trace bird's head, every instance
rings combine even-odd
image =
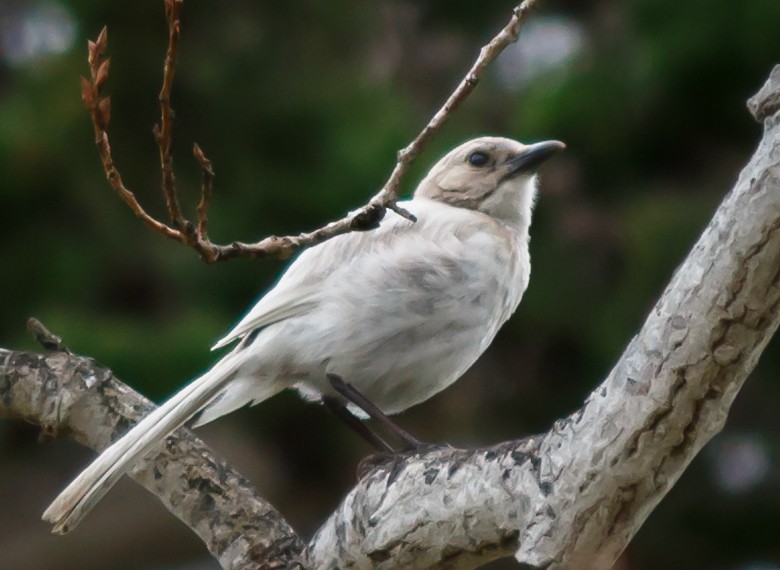
[[[548,141],[527,145],[510,139],[498,137],[481,137],[462,144],[443,157],[430,171],[417,188],[415,195],[442,202],[455,206],[479,211],[508,223],[526,225],[530,223],[530,215],[536,192],[536,169],[554,154],[566,147],[560,141]]]

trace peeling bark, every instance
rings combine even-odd
[[[547,434],[475,450],[436,448],[420,453],[393,456],[367,466],[363,476],[306,547],[280,515],[252,489],[242,477],[212,456],[188,430],[179,430],[162,445],[159,456],[132,475],[200,536],[225,568],[278,568],[302,566],[316,568],[470,568],[512,554],[521,562],[545,568],[581,570],[609,568],[701,448],[721,429],[734,399],[780,321],[780,65],[748,107],[766,128],[760,146],[695,246],[605,381],[592,392],[581,410],[555,423]],[[22,417],[56,432],[68,431],[83,444],[102,450],[151,406],[91,360],[60,351],[42,355],[0,350],[0,417]]]

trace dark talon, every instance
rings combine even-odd
[[[327,409],[351,428],[368,442],[368,443],[381,452],[392,454],[396,451],[367,425],[351,413],[344,403],[335,397],[325,395],[322,399],[323,403]]]
[[[341,377],[335,374],[329,373],[326,375],[334,389],[343,397],[364,411],[370,417],[378,422],[403,442],[400,451],[415,451],[424,449],[431,446],[429,444],[422,442],[414,437],[395,423],[374,404],[358,390],[350,384],[345,382]]]

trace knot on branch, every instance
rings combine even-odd
[[[768,79],[759,92],[748,100],[747,107],[756,120],[760,122],[775,115],[780,109],[780,65],[775,65]]]
[[[349,227],[352,230],[365,231],[377,228],[384,217],[386,211],[385,207],[378,204],[370,204],[370,205],[361,210],[352,220]]]
[[[34,317],[30,317],[27,322],[27,329],[34,337],[37,342],[47,351],[59,351],[70,352],[63,343],[62,339],[47,329],[39,320]]]

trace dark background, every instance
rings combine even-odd
[[[547,1],[528,23],[520,46],[505,53],[419,161],[403,186],[405,194],[441,153],[467,138],[491,133],[531,141],[558,138],[570,146],[546,168],[532,232],[533,279],[519,310],[480,361],[453,388],[397,418],[421,439],[474,446],[547,430],[555,419],[571,413],[610,369],[748,159],[762,132],[745,109],[745,99],[757,91],[780,54],[780,3],[775,0]],[[0,15],[0,347],[38,350],[25,331],[25,318],[35,314],[77,352],[94,357],[135,388],[159,400],[214,362],[209,349],[285,266],[282,262],[238,260],[213,266],[142,226],[106,185],[79,96],[78,75],[87,73],[85,43],[108,24],[111,66],[112,148],[126,182],[151,212],[162,214],[157,157],[151,133],[167,36],[160,0],[127,2],[2,0]],[[394,153],[415,135],[464,74],[481,46],[507,22],[512,1],[244,1],[186,3],[179,64],[173,95],[177,118],[174,151],[181,198],[191,212],[198,195],[199,169],[189,153],[193,140],[201,144],[218,171],[210,232],[220,243],[312,229],[363,203],[384,182],[394,163]],[[725,430],[707,447],[649,519],[619,563],[623,570],[680,569],[780,570],[780,481],[778,427],[780,352],[775,339],[737,399]],[[18,569],[193,569],[217,567],[195,537],[135,485],[124,481],[71,536],[54,538],[37,518],[50,500],[93,455],[67,440],[37,445],[38,429],[19,422],[0,422],[0,567]],[[200,433],[257,485],[303,534],[308,537],[352,485],[356,464],[370,449],[324,411],[287,394],[209,425]]]

